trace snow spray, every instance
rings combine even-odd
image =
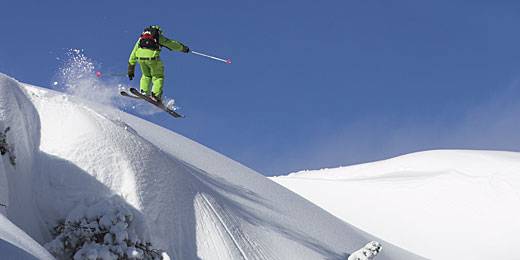
[[[63,92],[89,100],[105,104],[110,104],[115,91],[110,88],[111,84],[98,80],[95,73],[95,68],[99,66],[99,65],[85,55],[83,50],[75,49],[70,49],[65,54],[66,57],[63,63],[58,70],[57,77],[57,81],[54,82],[54,88]]]
[[[129,89],[131,87],[121,80],[126,80],[126,73],[103,73],[101,69],[101,65],[85,55],[84,50],[80,49],[70,49],[65,54],[65,59],[56,58],[63,61],[55,76],[55,80],[52,84],[53,89],[81,98],[85,100],[115,107],[126,111],[133,110],[142,115],[151,115],[162,111],[142,102],[123,97],[119,94],[121,90]]]

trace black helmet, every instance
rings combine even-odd
[[[149,28],[153,29],[157,29],[162,35],[163,32],[160,26],[158,25],[152,25],[150,26],[149,27]]]

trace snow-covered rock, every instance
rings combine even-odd
[[[16,165],[12,164],[7,153],[0,157],[0,254],[3,259],[54,259],[51,255],[31,237],[42,238],[41,221],[33,216],[37,215],[37,209],[34,203],[34,193],[30,192],[34,189],[34,179],[37,171],[35,166],[38,155],[40,135],[40,127],[38,113],[17,81],[0,73],[0,131],[4,132],[7,127],[11,128],[6,134],[6,141],[16,155]]]
[[[367,244],[367,245],[351,254],[348,258],[348,260],[370,260],[375,259],[375,257],[379,254],[382,249],[381,245],[376,241],[372,241],[368,243]]]
[[[89,207],[85,207],[81,205],[70,212],[66,219],[55,227],[54,232],[54,239],[50,242],[45,244],[45,247],[55,256],[60,259],[149,259],[161,259],[162,251],[153,248],[148,241],[143,241],[142,232],[139,231],[144,228],[138,219],[142,218],[140,213],[131,207],[127,207],[119,196],[115,196],[101,201]]]
[[[19,84],[16,80],[0,74],[0,131],[4,131],[8,127],[10,128],[6,140],[9,145],[15,148],[15,152],[18,164],[15,166],[10,163],[7,155],[2,156],[0,162],[0,180],[2,181],[0,185],[0,201],[5,207],[0,207],[4,213],[6,213],[13,222],[24,230],[31,230],[30,235],[37,238],[42,237],[38,222],[29,216],[36,214],[34,204],[33,193],[27,191],[33,190],[33,182],[35,175],[35,159],[39,150],[40,132],[40,123],[37,112],[33,105],[27,97],[24,89],[20,88]]]
[[[325,209],[336,216],[359,228],[422,256],[432,259],[520,259],[517,243],[520,230],[520,153],[506,152],[453,150],[438,150],[411,154],[383,161],[332,169],[300,172],[272,179]]]

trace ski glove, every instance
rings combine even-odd
[[[128,64],[128,74],[129,80],[133,80],[133,79],[135,75],[134,72],[135,74],[135,65]]]
[[[190,51],[189,47],[188,47],[184,45],[183,44],[181,52],[187,53],[191,52]]]

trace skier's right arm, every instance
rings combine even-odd
[[[169,50],[173,50],[182,52],[187,53],[189,52],[189,48],[185,45],[175,40],[173,40],[169,39],[164,36],[161,35],[160,38],[159,42],[161,46],[168,48]]]

